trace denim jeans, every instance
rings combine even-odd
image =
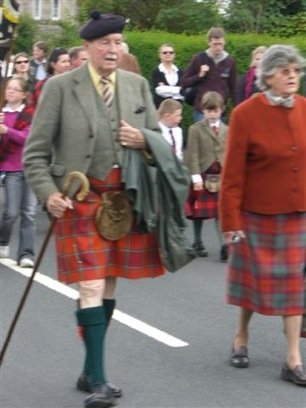
[[[5,200],[4,209],[0,225],[0,245],[3,246],[9,245],[9,243],[13,227],[19,215],[20,216],[19,243],[17,253],[17,261],[18,263],[23,256],[33,260],[35,254],[34,249],[35,220],[37,205],[36,197],[26,181],[23,172],[7,172],[4,179]]]

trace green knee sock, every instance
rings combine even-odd
[[[202,236],[201,238],[203,222],[201,219],[195,219],[197,220],[193,220],[194,239],[195,244],[196,243],[198,243],[202,242]]]
[[[113,314],[113,312],[115,308],[116,303],[115,299],[103,299],[103,305],[105,310],[105,314],[107,325],[109,325],[111,319]]]
[[[84,369],[84,373],[90,376],[93,384],[104,384],[106,381],[104,371],[104,341],[107,325],[105,313],[105,309],[102,305],[98,307],[94,307],[77,310],[76,314],[78,325],[82,326],[84,330],[84,340],[86,352]]]

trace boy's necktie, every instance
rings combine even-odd
[[[172,144],[171,146],[172,148],[173,153],[176,154],[176,145],[175,140],[173,134],[173,132],[171,128],[169,128],[169,133],[171,138]]]

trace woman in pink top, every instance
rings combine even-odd
[[[19,215],[20,217],[19,245],[17,251],[17,262],[22,267],[33,267],[34,263],[34,238],[35,230],[36,200],[35,196],[26,181],[23,172],[22,157],[25,141],[29,133],[33,110],[33,108],[26,106],[25,102],[28,90],[28,83],[24,78],[18,77],[10,79],[7,84],[5,95],[6,103],[0,114],[0,171],[5,191],[5,202],[4,209],[0,225],[0,258],[5,258],[9,257],[9,243],[14,224]]]

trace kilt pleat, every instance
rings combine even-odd
[[[297,213],[277,215],[262,215],[244,212],[242,216],[243,228],[247,237],[238,244],[231,245],[227,281],[227,302],[266,315],[300,315],[304,313],[305,303],[305,289],[304,282],[305,278],[306,242],[306,213]]]
[[[120,169],[113,169],[105,181],[90,179],[91,190],[83,202],[73,202],[74,209],[66,211],[63,217],[56,222],[54,231],[57,256],[58,280],[67,283],[73,283],[84,280],[101,279],[108,277],[118,277],[132,279],[161,276],[166,271],[161,261],[157,240],[154,234],[140,232],[135,228],[126,236],[116,241],[109,241],[101,237],[96,228],[94,219],[96,211],[100,204],[100,193],[107,191],[118,191],[123,189],[120,183]]]

